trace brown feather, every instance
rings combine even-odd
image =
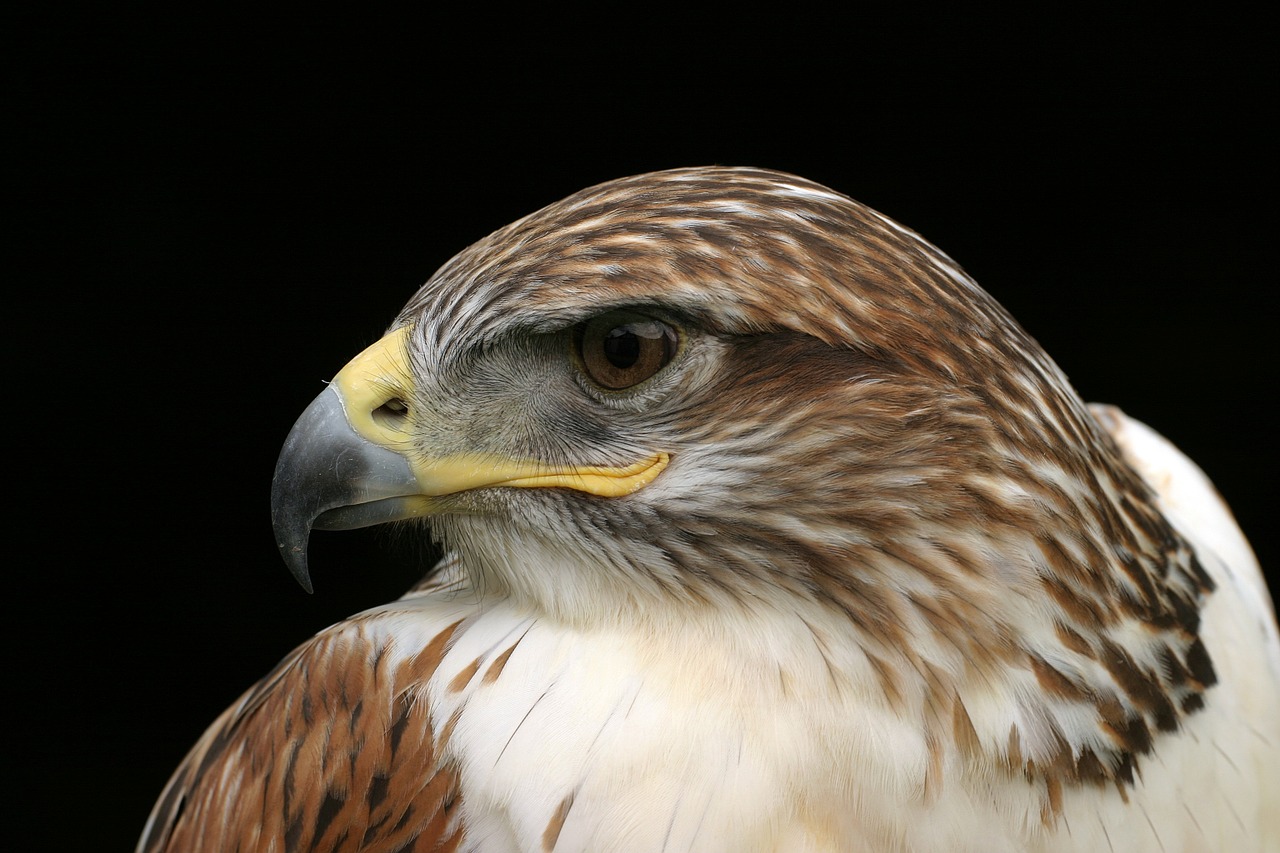
[[[386,631],[385,618],[375,612],[343,622],[299,648],[215,722],[180,767],[158,805],[141,851],[194,853],[320,850],[347,853],[455,850],[462,838],[457,768],[439,762],[430,710],[416,693],[440,664],[456,624],[441,632],[419,653],[394,667],[385,651],[393,637]]]

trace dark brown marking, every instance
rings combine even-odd
[[[1152,742],[1150,730],[1144,719],[1140,716],[1132,715],[1113,721],[1103,721],[1100,726],[1123,756],[1146,753],[1150,750]]]
[[[399,749],[400,743],[409,725],[413,709],[411,699],[401,696],[398,701],[398,712],[389,729],[389,742],[390,752],[393,762]]]
[[[1160,658],[1161,668],[1167,682],[1172,686],[1185,686],[1192,680],[1192,675],[1189,669],[1180,659],[1172,647],[1165,645],[1160,652]]]
[[[1111,776],[1092,749],[1084,748],[1076,763],[1076,776],[1079,781],[1086,782],[1096,785],[1102,784]]]
[[[1200,686],[1206,688],[1217,683],[1217,676],[1210,657],[1202,641],[1198,637],[1187,650],[1186,665]]]
[[[1033,655],[1031,661],[1033,671],[1041,688],[1052,695],[1071,701],[1083,702],[1089,699],[1087,692],[1080,686],[1054,668],[1041,657]]]
[[[1056,634],[1059,640],[1066,648],[1091,659],[1096,659],[1096,653],[1094,649],[1082,635],[1070,627],[1058,622],[1055,626]]]
[[[1124,796],[1124,789],[1126,785],[1131,786],[1134,782],[1134,772],[1135,762],[1132,754],[1125,752],[1120,754],[1118,764],[1113,771],[1117,787]]]
[[[387,795],[389,781],[389,777],[381,773],[373,775],[366,792],[366,800],[368,804],[370,812],[376,811],[377,807],[383,802]]]
[[[1104,620],[1104,615],[1098,604],[1092,600],[1076,593],[1061,579],[1053,575],[1046,575],[1041,578],[1041,583],[1052,598],[1072,620],[1081,625],[1106,625],[1110,620]]]
[[[326,831],[334,819],[341,811],[347,798],[337,795],[331,787],[325,793],[316,817],[312,837],[317,841],[323,838]]]
[[[1107,640],[1103,645],[1101,662],[1129,698],[1140,708],[1154,715],[1157,720],[1176,726],[1176,720],[1170,700],[1155,674],[1144,672],[1123,648]]]

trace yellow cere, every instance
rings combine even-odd
[[[349,424],[355,432],[370,442],[397,452],[408,447],[409,434],[389,423],[379,422],[374,416],[374,412],[393,399],[411,399],[412,375],[409,367],[406,342],[411,326],[403,326],[392,331],[357,355],[334,376],[333,385],[337,386]]]

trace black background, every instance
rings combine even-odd
[[[925,13],[896,25],[788,16],[752,22],[700,21],[647,9],[643,18],[605,22],[547,15],[470,21],[196,19],[25,21],[12,30],[23,44],[5,60],[10,92],[10,297],[11,533],[8,707],[21,715],[9,729],[27,849],[128,849],[166,778],[209,721],[295,644],[340,617],[396,596],[419,574],[421,554],[376,530],[315,536],[312,557],[315,596],[298,590],[275,553],[266,504],[275,455],[294,419],[340,365],[378,336],[413,290],[454,253],[499,226],[589,184],[653,169],[714,163],[774,167],[815,179],[871,205],[935,241],[996,295],[1061,364],[1086,399],[1114,402],[1168,435],[1214,477],[1274,579],[1275,365],[1274,61],[1271,37],[1248,16],[1158,21],[1114,12],[1107,19],[947,20]]]

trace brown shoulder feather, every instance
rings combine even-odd
[[[426,683],[442,660],[457,624],[448,626],[415,655],[387,655],[391,639],[386,612],[372,611],[329,628],[294,651],[210,727],[176,772],[156,806],[138,848],[139,853],[225,851],[327,850],[336,853],[374,853],[378,851],[454,851],[462,841],[457,768],[441,761],[440,745],[435,742],[432,711],[418,687]]]

